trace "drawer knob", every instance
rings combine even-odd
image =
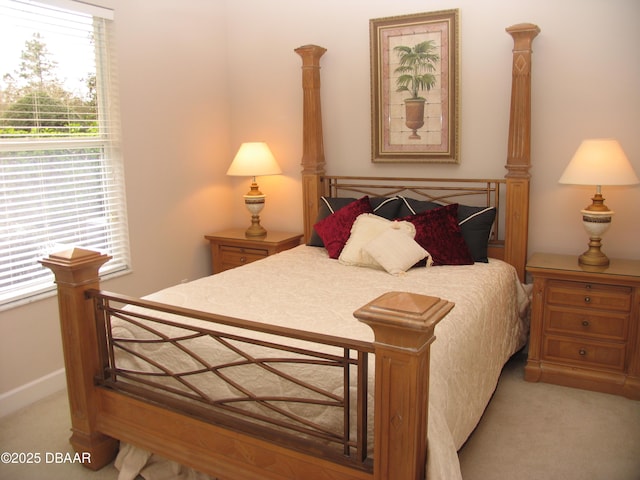
[[[588,327],[590,326],[590,322],[587,320],[583,320],[582,322],[582,326],[584,327]]]
[[[243,257],[240,257],[240,261],[241,263],[245,263],[247,259],[245,256],[241,256]]]
[[[585,349],[581,348],[578,353],[579,353],[580,356],[586,356],[587,352]]]
[[[584,299],[585,303],[590,303],[591,301],[591,297],[587,296]]]

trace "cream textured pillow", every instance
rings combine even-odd
[[[427,266],[431,265],[431,259],[429,253],[418,244],[413,238],[408,236],[400,230],[391,228],[384,231],[366,245],[364,249],[371,257],[389,273],[395,275],[399,275],[405,272],[422,259],[427,258]]]
[[[346,243],[339,257],[339,262],[347,265],[364,266],[376,268],[381,268],[381,265],[373,259],[369,253],[364,250],[365,246],[374,239],[387,230],[394,229],[413,241],[415,234],[415,226],[410,222],[394,222],[370,213],[365,213],[358,216],[352,226],[349,238]]]

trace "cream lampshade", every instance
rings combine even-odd
[[[592,204],[581,211],[584,226],[590,238],[589,247],[579,258],[579,264],[591,266],[605,266],[609,265],[609,259],[601,250],[601,239],[610,226],[613,213],[605,204],[601,192],[601,185],[634,185],[640,182],[618,141],[614,139],[591,139],[583,141],[576,152],[560,178],[558,183],[580,185],[596,185],[596,192],[592,200]]]
[[[266,196],[260,191],[256,182],[256,176],[262,176],[280,174],[281,170],[267,144],[263,142],[248,142],[241,145],[228,170],[226,175],[235,176],[248,176],[253,178],[250,190],[244,197],[246,207],[252,215],[251,225],[244,234],[248,237],[258,237],[265,236],[267,232],[260,224],[259,214],[262,210],[264,206]]]

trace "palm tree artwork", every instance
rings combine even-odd
[[[408,139],[417,140],[421,139],[417,132],[424,124],[424,114],[426,98],[419,95],[421,91],[430,91],[437,81],[435,64],[441,59],[436,51],[437,47],[434,40],[426,40],[411,47],[401,45],[394,47],[394,52],[398,55],[399,65],[394,72],[399,75],[396,80],[397,92],[409,92],[411,96],[405,99],[406,125],[412,132]]]

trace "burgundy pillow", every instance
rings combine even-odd
[[[332,214],[321,220],[314,225],[314,228],[320,237],[331,258],[337,259],[339,256],[350,235],[351,228],[354,222],[359,215],[365,213],[373,213],[368,196],[365,196],[337,210]]]
[[[439,265],[465,265],[474,263],[473,257],[462,235],[457,216],[458,204],[451,204],[414,215],[405,217],[400,220],[412,222],[416,228],[415,241],[431,254],[434,266]]]

